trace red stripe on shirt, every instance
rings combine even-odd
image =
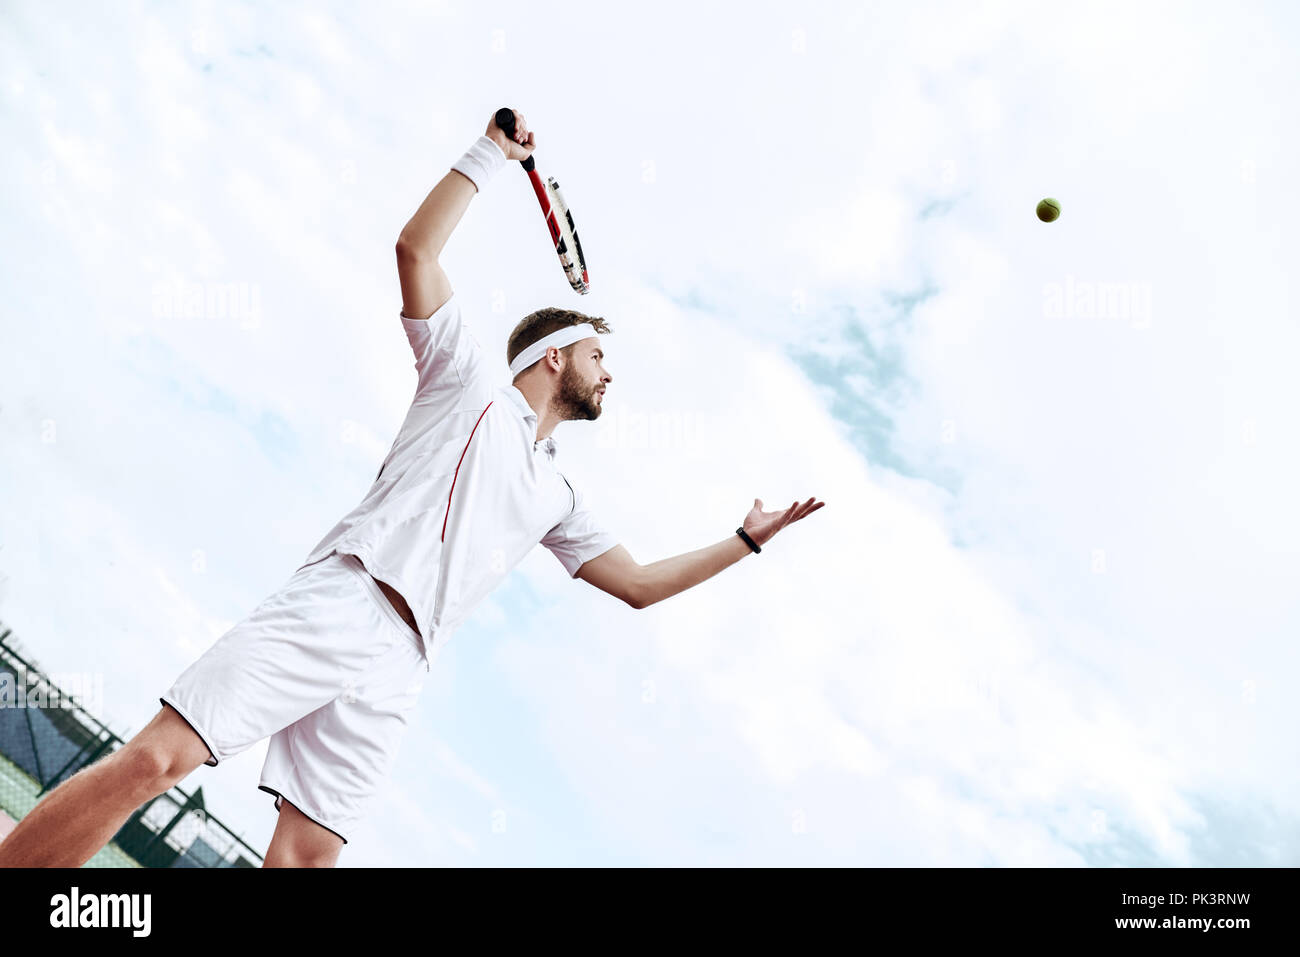
[[[486,411],[491,406],[492,402],[490,401],[481,414],[470,434],[457,465],[453,478],[453,482],[449,494],[448,505],[444,517],[444,522],[441,535],[440,540],[445,541],[445,530],[449,513],[451,501],[451,497],[454,492],[454,488],[460,465],[468,449],[468,446],[478,425]]]

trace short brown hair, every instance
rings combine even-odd
[[[536,311],[523,318],[516,326],[509,336],[507,344],[507,363],[511,362],[528,347],[548,335],[566,327],[582,323],[591,323],[598,334],[605,334],[613,331],[603,318],[589,316],[577,311],[548,307]],[[573,343],[566,350],[572,347]]]

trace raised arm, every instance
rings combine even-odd
[[[728,538],[703,548],[646,565],[638,564],[622,545],[617,546],[581,565],[576,576],[622,600],[634,608],[641,609],[701,583],[751,553],[749,546],[739,535],[733,534]],[[821,508],[825,503],[811,498],[803,503],[796,502],[784,511],[763,512],[761,500],[757,499],[741,526],[760,549],[782,528]]]
[[[442,249],[477,191],[477,186],[469,176],[452,169],[438,182],[400,233],[396,246],[396,252],[403,303],[402,314],[411,319],[427,319],[452,297],[452,287],[439,262]],[[533,134],[528,131],[522,114],[516,112],[516,134],[513,141],[490,119],[485,135],[494,142],[508,160],[521,160],[530,155],[535,146]]]

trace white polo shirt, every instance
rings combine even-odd
[[[536,442],[538,418],[516,386],[494,382],[476,339],[462,320],[456,295],[425,321],[399,315],[413,351],[418,379],[414,399],[392,447],[366,497],[334,527],[308,555],[304,567],[337,551],[358,556],[372,575],[400,592],[413,613],[430,661],[473,609],[539,541],[550,549],[573,578],[581,565],[619,543],[584,506],[583,497],[554,466],[556,444],[551,436]]]

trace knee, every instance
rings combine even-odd
[[[305,848],[297,848],[282,845],[278,847],[269,848],[263,864],[263,868],[332,868],[336,866],[338,857],[338,849],[324,850]]]
[[[181,780],[209,757],[209,752],[196,733],[169,709],[164,708],[151,724],[130,740],[113,756],[121,771],[132,785],[148,797],[166,790]]]
[[[331,868],[336,866],[341,848],[341,841],[315,834],[306,834],[293,830],[285,832],[278,827],[266,854],[263,866],[270,868]]]
[[[343,838],[304,815],[288,800],[280,800],[280,816],[264,861],[264,867],[335,867],[343,845]]]
[[[156,741],[142,740],[138,736],[125,745],[113,756],[119,772],[132,790],[136,791],[143,799],[163,792],[185,776],[183,772],[178,772],[175,755],[165,746]]]

